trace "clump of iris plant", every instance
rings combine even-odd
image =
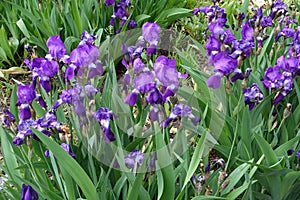
[[[275,66],[271,66],[266,69],[262,82],[265,87],[276,94],[272,105],[277,105],[280,101],[292,91],[293,79],[299,75],[300,42],[300,27],[295,28],[294,25],[298,25],[297,21],[290,17],[285,3],[279,0],[276,0],[271,7],[271,11],[268,15],[264,15],[263,8],[258,8],[252,9],[256,12],[248,20],[243,12],[239,14],[239,23],[241,27],[237,27],[237,30],[241,28],[241,38],[236,37],[232,32],[230,26],[226,24],[227,20],[225,10],[216,5],[216,1],[213,1],[213,6],[206,6],[194,9],[194,14],[204,13],[208,19],[208,26],[205,32],[207,40],[206,47],[209,58],[209,64],[214,67],[214,73],[207,81],[207,85],[214,89],[220,88],[222,77],[226,76],[227,83],[239,80],[244,80],[244,84],[252,69],[243,66],[243,60],[247,59],[252,54],[258,55],[263,46],[263,42],[268,38],[267,31],[269,27],[276,29],[275,34],[275,42],[281,42],[279,46],[283,48],[284,41],[289,41],[287,55],[282,55],[278,58]],[[255,105],[262,101],[263,95],[256,84],[249,87],[244,90],[245,102],[249,107],[251,111]],[[257,52],[252,51],[257,48]]]
[[[127,95],[124,100],[128,105],[133,106],[138,102],[139,97],[142,97],[142,101],[151,106],[151,109],[149,115],[150,120],[161,122],[162,127],[166,128],[169,123],[177,117],[188,117],[192,119],[195,124],[200,120],[192,114],[191,108],[186,105],[179,104],[174,106],[174,111],[172,115],[163,122],[164,107],[165,103],[169,104],[169,98],[175,96],[180,84],[180,78],[187,78],[187,74],[183,74],[179,73],[176,67],[176,60],[163,55],[157,55],[156,51],[160,38],[160,34],[161,30],[159,25],[155,23],[147,22],[142,27],[142,36],[139,38],[136,46],[129,46],[123,45],[122,48],[124,55],[122,62],[127,70],[125,74],[124,81],[126,88],[130,88],[132,83],[132,89]],[[142,54],[145,54],[147,58],[143,57]],[[150,64],[150,59],[153,64]]]
[[[111,17],[110,22],[110,26],[114,26],[115,22],[116,24],[116,19],[118,19],[120,20],[119,27],[116,32],[116,33],[120,33],[120,32],[127,21],[129,17],[128,9],[129,9],[131,5],[130,0],[120,0],[120,1],[116,3],[115,0],[106,0],[105,3],[106,6],[113,6],[114,11],[112,16]],[[131,29],[136,27],[137,25],[137,24],[134,20],[130,19],[127,25],[127,28]]]
[[[99,55],[99,48],[93,44],[97,37],[85,31],[81,35],[80,43],[76,48],[71,51],[70,55],[67,55],[64,44],[59,36],[52,36],[47,40],[48,54],[43,58],[39,58],[35,56],[30,59],[25,59],[25,64],[29,67],[32,72],[32,82],[27,85],[19,84],[17,94],[18,100],[16,104],[19,108],[19,123],[17,127],[17,134],[13,141],[14,145],[22,145],[27,137],[31,137],[38,140],[31,130],[31,126],[49,137],[53,133],[63,133],[65,125],[61,124],[56,117],[56,110],[64,104],[72,105],[76,114],[78,115],[81,123],[85,123],[88,117],[86,113],[90,112],[86,107],[85,103],[86,99],[91,102],[94,98],[96,93],[101,91],[94,87],[90,81],[94,77],[103,75],[104,70],[102,65],[98,59]],[[47,105],[42,96],[38,93],[41,86],[47,93],[51,94],[52,85],[56,83],[55,76],[60,76],[66,84],[66,89],[62,90],[60,95],[56,102],[52,105]],[[109,119],[113,117],[106,118],[108,113],[100,109],[94,115],[95,119],[100,122],[104,133],[104,140],[108,142],[113,141],[114,137],[109,126]],[[38,102],[41,107],[45,109],[45,115],[40,117],[35,114],[31,104],[34,101]],[[69,144],[62,143],[61,147],[67,151],[74,159],[76,155],[71,152]],[[7,117],[5,123],[9,126],[14,120],[12,113],[7,113]]]

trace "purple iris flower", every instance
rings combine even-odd
[[[290,57],[286,59],[285,60],[284,55],[280,56],[277,60],[277,64],[283,71],[292,73],[297,71],[299,69],[299,65],[300,63],[299,59],[294,57]]]
[[[36,97],[36,92],[33,85],[29,84],[31,85],[23,85],[19,84],[18,87],[17,95],[18,99],[17,104],[18,106],[22,104],[31,104],[31,103]]]
[[[276,95],[274,100],[273,105],[277,105],[283,98],[291,92],[293,84],[292,78],[292,74],[289,72],[284,71],[282,72],[280,71],[281,67],[277,65],[276,66],[267,68],[265,72],[265,75],[263,80],[262,81],[262,82],[266,88],[277,89],[279,89],[278,93]],[[282,65],[282,58],[280,58],[278,62],[278,63]]]
[[[280,67],[279,66],[275,66],[273,67],[269,67],[266,69],[264,79],[263,78],[262,82],[266,88],[274,88],[278,89],[279,87],[279,80],[282,80],[283,78],[283,76],[280,71]]]
[[[130,20],[127,27],[130,29],[134,28],[138,25],[137,24],[134,20]]]
[[[21,104],[19,108],[20,113],[19,111],[19,113],[20,119],[25,120],[31,118],[31,112],[29,104]]]
[[[75,64],[71,64],[67,66],[65,73],[65,77],[67,80],[71,80],[75,77],[77,66],[73,65]]]
[[[190,118],[195,126],[197,125],[197,124],[200,120],[200,118],[193,115],[192,113],[192,109],[187,105],[181,104],[183,103],[177,103],[173,108],[170,115],[169,116],[162,124],[163,128],[166,128],[169,124],[170,122],[174,120],[178,117],[186,117]]]
[[[39,197],[37,192],[30,186],[28,185],[22,184],[22,188],[21,197],[22,200],[38,200]]]
[[[296,34],[294,29],[286,27],[285,27],[276,35],[275,40],[276,41],[278,41],[281,36],[282,38],[282,36],[286,38],[293,38],[295,35]]]
[[[159,25],[155,23],[147,22],[143,24],[142,29],[142,35],[143,37],[148,43],[157,45],[157,44],[159,40],[160,30],[161,30]]]
[[[18,132],[16,136],[13,140],[13,144],[17,146],[23,144],[26,136],[28,136],[32,134],[32,132],[30,128],[30,126],[36,127],[36,124],[34,120],[30,119],[26,120],[21,120],[19,123],[18,128]]]
[[[95,77],[96,76],[101,76],[103,74],[104,70],[102,64],[100,62],[96,61],[96,62],[89,65],[89,69],[88,78],[90,79]]]
[[[247,21],[243,24],[241,33],[242,35],[242,39],[246,41],[253,42],[254,40],[253,32],[254,32],[253,28],[250,25],[248,21]]]
[[[264,97],[256,83],[255,83],[250,87],[246,88],[243,93],[244,94],[244,98],[245,104],[249,106],[249,111],[251,111],[254,107],[257,104],[261,102],[264,98]]]
[[[143,162],[145,154],[138,150],[134,150],[128,154],[124,159],[126,165],[131,168],[134,168],[138,166],[141,166]]]
[[[263,16],[261,20],[261,22],[260,22],[262,27],[271,27],[272,25],[272,18],[269,16]]]
[[[113,119],[114,115],[113,110],[112,112],[109,108],[105,108],[101,107],[93,114],[94,118],[101,124],[103,132],[104,140],[105,142],[110,143],[110,142],[115,140],[115,139],[114,135],[110,129],[110,120]]]
[[[64,143],[63,142],[60,146],[72,157],[75,159],[76,159],[76,155],[71,151],[70,146],[69,144]]]
[[[4,113],[4,122],[9,128],[11,124],[11,123],[15,122],[15,116],[7,109]]]
[[[292,78],[290,75],[284,75],[283,78],[283,80],[280,80],[280,89],[279,94],[278,92],[276,96],[275,96],[273,104],[274,106],[278,104],[283,98],[289,94],[292,90],[293,83]]]
[[[138,90],[139,92],[144,93],[151,91],[154,86],[155,88],[154,78],[154,74],[152,72],[148,71],[141,73],[133,79],[133,84],[134,88]]]
[[[156,77],[163,85],[164,86],[171,86],[175,89],[176,88],[177,89],[179,84],[179,80],[178,76],[179,76],[178,72],[176,68],[176,59],[169,59],[168,57],[164,56],[158,56],[154,64],[154,69]]]
[[[221,50],[221,45],[222,45],[220,41],[214,37],[212,36],[210,36],[206,44],[207,55],[209,56],[214,55],[220,52]]]
[[[114,5],[115,4],[115,0],[105,0],[105,5],[107,6]]]
[[[205,6],[198,8],[194,8],[193,13],[194,15],[198,15],[200,11],[201,12],[206,13],[211,9],[210,6]]]
[[[125,5],[121,3],[117,3],[114,8],[114,15],[120,19],[123,19],[121,18],[126,17],[126,12]]]
[[[214,66],[216,74],[210,77],[207,81],[207,86],[212,88],[214,89],[219,88],[221,81],[222,76],[227,76],[229,75],[236,70],[238,63],[236,59],[234,59],[231,57],[225,52],[219,52],[219,53],[212,57],[211,61]]]
[[[45,76],[51,78],[55,76],[57,74],[58,70],[58,63],[56,61],[45,59],[43,59],[40,64],[41,70],[42,72],[43,73],[39,75],[41,76]]]
[[[93,98],[94,94],[97,94],[95,93],[99,92],[99,90],[93,87],[95,86],[89,84],[85,86],[85,92],[86,94],[89,98]]]
[[[209,23],[211,23],[213,21],[217,23],[222,26],[224,26],[226,24],[227,18],[226,20],[226,15],[225,10],[216,5],[212,5],[214,6],[206,6],[198,8],[195,8],[193,11],[193,12],[196,16],[199,12],[201,12],[205,13],[208,17],[209,19]]]
[[[233,41],[232,49],[233,53],[231,54],[231,58],[232,57],[236,59],[241,55],[242,55],[247,58],[248,57],[249,57],[251,53],[251,48],[252,50],[255,46],[255,43],[250,41],[244,40],[237,40]]]
[[[68,90],[62,90],[62,92],[59,99],[56,101],[52,107],[52,109],[57,109],[61,104],[66,103],[71,104],[72,102],[72,96],[71,92],[72,88]]]
[[[85,44],[79,45],[77,48],[72,51],[70,55],[69,62],[73,63],[75,66],[80,67],[85,67],[89,66],[89,64],[96,62],[99,56],[99,48],[95,46],[87,43]]]
[[[97,38],[97,35],[95,35],[91,34],[86,31],[83,31],[82,35],[81,33],[81,37],[80,39],[81,41],[79,45],[86,43],[92,44]]]
[[[276,16],[277,15],[278,15],[282,13],[284,13],[288,10],[286,10],[287,8],[286,4],[283,2],[279,0],[277,0],[272,4],[271,9],[271,11],[270,15],[272,18],[273,20]]]
[[[232,42],[236,40],[236,38],[230,29],[226,29],[225,32],[226,32],[226,36],[223,42],[225,43],[223,44],[231,45]]]
[[[148,94],[146,98],[148,103],[150,103],[152,106],[156,104],[162,104],[164,101],[163,97],[160,91],[156,88],[156,87],[152,89]]]
[[[212,58],[214,59],[212,59],[215,70],[215,72],[219,72],[226,76],[227,76],[233,72],[236,68],[238,63],[237,64],[237,60],[236,60],[231,57],[225,52],[221,52],[219,53]]]
[[[124,102],[128,104],[130,106],[132,106],[137,102],[138,98],[138,94],[139,94],[138,90],[134,89],[130,94],[125,97]]]
[[[120,0],[120,3],[123,5],[127,7],[131,5],[130,0]]]
[[[54,58],[57,58],[58,60],[63,57],[66,53],[66,49],[63,42],[61,40],[59,35],[55,35],[57,36],[53,36],[49,37],[46,43],[47,46],[49,50],[49,54]]]
[[[134,71],[135,73],[139,73],[139,72],[143,71],[143,70],[145,67],[145,65],[140,58],[136,58],[133,63]]]

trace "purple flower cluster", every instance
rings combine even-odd
[[[38,120],[33,120],[32,118],[24,120],[20,120],[18,127],[18,132],[16,136],[13,141],[14,146],[15,145],[21,145],[23,144],[26,137],[31,135],[34,139],[38,140],[38,139],[33,133],[30,127],[32,127],[43,133],[48,136],[52,135],[51,134],[50,130],[56,130],[60,132],[61,131],[61,125],[58,121],[55,115],[52,111],[48,111],[43,117],[36,119]]]
[[[214,68],[214,72],[216,73],[207,80],[207,85],[210,87],[215,89],[220,87],[222,77],[224,76],[228,78],[231,76],[230,80],[234,82],[239,79],[243,80],[250,74],[244,73],[238,68],[241,67],[239,62],[244,59],[250,56],[251,51],[255,46],[253,33],[254,29],[248,20],[242,24],[242,31],[241,29],[242,39],[237,39],[229,28],[226,24],[227,20],[225,10],[216,5],[211,6],[206,6],[194,9],[194,14],[198,15],[200,12],[205,13],[208,17],[209,24],[205,32],[210,33],[206,44],[207,53],[209,57],[209,62]],[[250,70],[245,70],[248,72]]]
[[[127,21],[129,15],[127,11],[130,6],[131,5],[130,0],[119,0],[121,1],[117,3],[116,4],[114,0],[106,0],[105,3],[106,6],[114,6],[114,12],[110,20],[110,25],[113,26],[116,22],[116,18],[120,20],[121,20],[120,23],[118,30],[117,29],[116,33],[120,33],[120,32]],[[137,25],[135,21],[133,20],[129,20],[127,27],[127,28],[131,29],[136,27]]]
[[[104,71],[102,65],[98,59],[99,55],[99,48],[94,45],[93,44],[93,43],[97,37],[94,35],[87,33],[89,32],[84,31],[81,36],[81,41],[78,46],[78,47],[73,50],[70,54],[70,55],[66,60],[65,58],[65,63],[68,65],[65,74],[66,79],[68,80],[72,80],[75,76],[79,76],[86,77],[90,79],[96,76],[100,76],[102,75]]]
[[[255,13],[252,17],[241,23],[241,39],[237,39],[226,24],[226,14],[224,10],[219,7],[215,3],[211,6],[206,6],[194,9],[194,14],[205,13],[208,17],[209,24],[205,32],[208,33],[206,47],[209,58],[209,62],[214,68],[214,74],[207,81],[208,86],[215,89],[220,87],[222,77],[225,76],[233,82],[239,79],[244,80],[250,75],[251,69],[245,69],[245,73],[242,73],[242,61],[251,55],[256,42],[260,49],[263,45],[263,41],[269,36],[265,34],[265,29],[278,22],[278,27],[283,27],[275,34],[275,41],[277,41],[282,37],[292,42],[286,46],[290,46],[287,57],[283,56],[279,57],[275,66],[267,68],[262,83],[267,88],[277,92],[274,100],[273,105],[277,105],[285,96],[291,92],[293,83],[293,77],[300,75],[300,28],[295,29],[291,26],[298,23],[288,15],[286,4],[279,0],[277,0],[272,4],[270,15],[263,15],[263,8],[254,8]],[[244,90],[245,102],[249,107],[251,111],[255,105],[262,101],[263,95],[257,85],[254,84]],[[245,14],[241,13],[238,20],[241,21],[245,19]]]
[[[250,56],[252,50],[255,46],[255,42],[257,42],[258,46],[262,47],[264,41],[268,36],[265,34],[264,29],[271,26],[276,19],[283,15],[279,20],[279,21],[286,26],[276,35],[276,41],[283,36],[286,38],[293,38],[295,31],[287,26],[296,21],[284,15],[287,12],[285,4],[279,0],[277,0],[272,6],[270,15],[265,16],[263,15],[262,8],[256,9],[255,15],[242,23],[241,30],[241,39],[236,38],[231,31],[226,23],[227,22],[225,10],[214,4],[213,6],[206,6],[194,9],[194,14],[197,15],[201,12],[207,14],[209,24],[206,30],[206,33],[210,32],[206,45],[207,53],[209,57],[209,62],[214,68],[215,74],[207,80],[207,85],[215,89],[220,87],[221,79],[224,76],[228,78],[231,76],[230,81],[234,82],[239,79],[244,79],[248,77],[247,73],[243,74],[241,69],[241,64],[243,60]],[[245,18],[245,14],[241,13],[238,20],[242,21]]]
[[[264,78],[262,82],[266,88],[271,89],[277,91],[277,93],[274,100],[273,105],[277,105],[282,99],[292,91],[293,81],[294,77],[299,75],[300,69],[300,62],[299,58],[290,56],[286,60],[284,56],[279,57],[275,66],[273,67],[268,67],[265,72]]]
[[[32,135],[33,139],[37,139],[30,129],[31,126],[49,136],[53,130],[61,132],[61,124],[56,120],[55,111],[62,103],[72,104],[77,115],[81,117],[86,117],[86,109],[84,103],[85,94],[91,100],[99,90],[95,88],[86,81],[84,86],[77,82],[72,80],[75,76],[81,76],[86,79],[90,79],[96,76],[101,76],[104,70],[99,60],[98,62],[99,52],[99,48],[92,44],[97,37],[84,31],[81,36],[81,40],[77,48],[74,49],[68,57],[65,47],[59,36],[52,36],[47,41],[47,45],[49,52],[45,58],[34,58],[31,60],[27,59],[25,62],[30,68],[33,74],[33,79],[31,84],[27,85],[19,85],[17,93],[18,99],[16,105],[19,106],[19,113],[20,121],[18,127],[18,132],[13,141],[14,145],[19,145],[23,144],[26,137]],[[51,83],[50,79],[54,77],[58,72],[58,70],[62,71],[62,65],[66,65],[65,78],[72,81],[72,88],[62,91],[59,99],[55,102],[50,111],[46,112],[45,116],[34,120],[31,109],[31,104],[35,99],[45,110],[47,106],[41,95],[37,94],[37,82],[49,93],[51,89]],[[13,120],[9,115],[6,121],[8,123]]]
[[[123,51],[125,55],[122,62],[127,69],[124,80],[125,85],[129,86],[131,82],[133,86],[132,91],[126,96],[124,100],[128,105],[132,106],[136,104],[140,95],[144,99],[142,100],[148,104],[146,105],[151,105],[151,109],[149,115],[150,120],[155,121],[160,121],[161,108],[163,108],[165,103],[168,103],[168,99],[176,94],[180,83],[180,78],[186,78],[188,74],[183,74],[179,73],[176,67],[176,60],[168,58],[167,56],[161,55],[157,56],[153,64],[149,64],[147,59],[142,59],[141,55],[144,51],[148,55],[148,59],[151,59],[151,55],[156,54],[156,50],[160,37],[160,28],[158,24],[149,22],[146,22],[142,27],[142,35],[138,40],[137,46],[131,46],[129,47],[123,46]],[[168,122],[162,122],[162,126],[165,127],[174,119],[178,116],[183,117],[189,117],[193,119],[190,108],[188,115],[184,110],[182,114],[176,113],[168,118]],[[183,105],[179,104],[174,109],[179,109]]]

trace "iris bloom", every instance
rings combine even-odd
[[[110,120],[113,119],[114,115],[113,110],[112,112],[109,108],[105,108],[101,107],[93,115],[96,120],[101,123],[103,133],[104,141],[108,143],[109,143],[115,140],[114,134],[112,132],[110,128]]]
[[[134,150],[128,154],[125,158],[124,160],[126,165],[131,168],[135,168],[137,166],[141,166],[143,162],[145,154],[138,150]]]
[[[38,200],[39,197],[37,192],[30,186],[28,185],[22,184],[22,188],[21,197],[22,200]]]

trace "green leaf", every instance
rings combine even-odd
[[[150,15],[142,14],[135,17],[136,24],[137,23],[138,23],[142,22],[147,19],[151,17]]]
[[[17,124],[19,122],[18,107],[16,105],[18,99],[17,95],[17,91],[18,87],[19,86],[15,85],[14,86],[11,93],[10,100],[10,112],[15,116]]]
[[[269,143],[260,135],[256,133],[254,135],[255,139],[259,146],[262,152],[265,156],[267,164],[270,166],[274,165],[274,167],[276,169],[281,169],[280,165],[279,165],[275,165],[277,163],[278,161],[277,157],[275,153],[272,149]]]
[[[2,48],[7,56],[14,62],[15,62],[15,60],[10,47],[9,44],[6,31],[3,25],[2,24],[0,31],[0,43]]]
[[[206,133],[207,135],[206,129],[201,136],[201,137],[196,147],[193,155],[191,159],[185,180],[180,193],[179,194],[176,199],[180,199],[184,193],[185,190],[184,189],[187,184],[190,180],[194,173],[198,167],[201,160],[202,155],[204,151],[205,144],[206,138]]]
[[[164,190],[162,194],[161,199],[164,200],[174,199],[175,193],[175,180],[174,171],[171,159],[171,156],[169,152],[168,153],[168,148],[166,148],[166,144],[162,133],[157,130],[160,130],[159,124],[155,123],[155,130],[158,131],[155,136],[155,140],[157,153],[157,163],[159,167],[167,165],[167,166],[161,169],[161,170],[163,177]]]
[[[30,36],[30,35],[26,26],[22,19],[23,18],[19,19],[16,23],[16,24],[24,35],[25,35],[25,37],[29,38]]]
[[[161,170],[157,170],[159,171],[156,171],[157,181],[158,191],[157,195],[157,199],[161,199],[164,189],[164,185],[163,176]]]
[[[258,181],[251,181],[253,182],[245,183],[241,186],[235,189],[227,195],[227,199],[238,199],[236,198],[240,196],[238,195],[240,195],[251,185],[249,184],[253,184]]]
[[[300,136],[300,135],[299,135],[295,137],[285,143],[281,145],[277,148],[275,149],[275,153],[277,156],[281,156],[285,155],[287,151],[293,147],[293,146],[299,142]]]
[[[190,180],[192,176],[198,167],[199,166],[202,155],[203,154],[205,145],[206,137],[207,132],[205,130],[203,134],[202,134],[200,139],[196,147],[193,155],[191,159],[185,180],[182,188],[184,188],[186,185]]]
[[[183,8],[171,8],[166,10],[165,10],[157,17],[156,22],[160,24],[165,24],[163,25],[167,26],[176,20],[183,17],[193,16],[191,10]]]
[[[32,129],[32,130],[36,135],[47,147],[55,156],[60,166],[67,170],[71,177],[72,177],[82,190],[83,194],[85,195],[87,199],[98,199],[96,189],[88,175],[86,173],[76,161],[75,159],[74,159],[54,141],[42,133],[36,130],[37,129]]]
[[[0,127],[1,144],[1,148],[3,156],[3,157],[7,170],[6,172],[13,181],[17,183],[16,187],[20,189],[22,184],[19,179],[15,178],[17,177],[21,177],[20,172],[21,171],[17,170],[18,165],[16,155],[12,147],[12,141],[8,139],[7,133],[5,131],[2,127],[1,125]]]
[[[234,187],[240,180],[248,170],[250,167],[250,165],[246,163],[243,164],[239,166],[232,172],[230,174],[226,180],[228,180],[230,181],[228,185],[221,193],[222,197],[223,196],[231,191]],[[249,161],[252,162],[253,162],[253,160]]]
[[[285,175],[282,180],[281,191],[281,197],[282,197],[291,189],[294,184],[294,183],[298,178],[299,180],[300,174],[299,170],[298,172],[294,171],[296,172],[291,172]]]

